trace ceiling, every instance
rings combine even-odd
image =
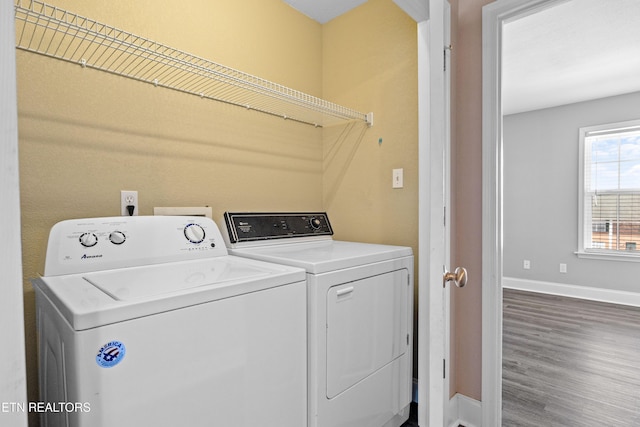
[[[340,15],[366,2],[368,0],[282,0],[297,10],[320,23],[323,24]]]
[[[640,91],[640,0],[571,0],[506,24],[504,30],[502,90],[503,94],[503,113],[509,114],[561,105],[627,93]]]

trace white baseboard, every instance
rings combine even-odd
[[[539,281],[507,277],[503,277],[503,287],[511,289],[542,293],[597,301],[617,304],[631,306],[640,307],[640,293],[588,287],[550,282]]]
[[[458,393],[450,399],[449,406],[449,418],[450,422],[447,424],[451,427],[458,427],[458,425],[462,425],[466,427],[482,427],[482,409],[481,402]]]

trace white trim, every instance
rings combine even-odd
[[[0,207],[0,237],[2,241],[0,248],[0,270],[2,274],[0,285],[0,341],[4,351],[0,361],[0,403],[25,405],[27,399],[23,301],[23,283],[20,222],[18,140],[15,48],[15,35],[13,2],[3,0],[0,4]],[[27,426],[27,414],[23,411],[17,410],[1,413],[2,425]]]
[[[448,269],[452,269],[451,260],[451,171],[451,71],[451,57],[449,49],[443,49],[445,53],[443,60],[445,69],[443,74],[444,82],[444,130],[445,134],[444,145],[444,203],[442,207],[445,211],[444,225],[441,225],[444,233],[444,264]],[[445,369],[443,383],[443,392],[442,401],[445,421],[449,416],[449,403],[447,399],[451,392],[450,388],[452,366],[451,359],[451,309],[451,297],[452,285],[447,285],[443,292],[444,349]],[[444,8],[443,27],[444,46],[451,46],[451,7],[449,1],[445,0],[443,4]]]
[[[442,47],[444,43],[444,0],[428,0],[428,12],[437,18],[418,22],[418,100],[419,122],[418,128],[419,194],[419,253],[418,258],[419,288],[428,292],[419,292],[418,333],[418,421],[421,426],[439,427],[444,425],[446,395],[442,375],[442,359],[446,357],[444,349],[444,312],[442,287],[434,285],[442,282],[442,273],[439,264],[443,264],[444,238],[442,221],[444,181],[444,139],[446,126],[444,80]]]
[[[494,3],[483,7],[483,51],[482,55],[483,65],[483,102],[482,106],[483,124],[483,161],[482,230],[482,386],[483,413],[482,420],[485,426],[501,426],[501,396],[502,388],[501,375],[502,351],[501,344],[502,334],[501,285],[500,281],[502,272],[502,214],[501,197],[502,193],[500,160],[501,154],[501,129],[500,100],[501,95],[500,78],[500,41],[501,35],[500,14],[503,10],[496,7],[504,3]]]
[[[427,215],[429,210],[430,202],[429,186],[422,184],[428,182],[429,160],[429,135],[428,130],[430,126],[429,81],[429,50],[428,37],[430,21],[423,21],[417,23],[418,69],[418,102],[419,122],[418,126],[419,198],[419,221],[418,284],[418,289],[429,289],[429,283],[428,279],[429,263],[428,250],[424,249],[429,247],[429,223]],[[418,424],[428,426],[426,422],[429,406],[430,385],[428,375],[428,354],[430,353],[429,326],[428,322],[429,302],[428,292],[419,292],[418,297],[418,368]]]
[[[443,368],[443,361],[445,357],[445,329],[444,290],[442,286],[446,241],[443,221],[445,182],[445,169],[444,164],[447,132],[445,79],[443,50],[445,25],[445,0],[429,0],[430,19],[428,23],[427,43],[429,108],[427,112],[429,123],[426,139],[418,143],[427,142],[418,149],[426,158],[425,173],[419,183],[419,187],[428,193],[426,208],[419,216],[425,220],[427,239],[419,245],[420,253],[426,252],[427,262],[424,270],[420,270],[419,316],[422,320],[423,330],[427,333],[419,338],[428,340],[428,352],[419,353],[419,361],[427,360],[423,374],[419,374],[419,382],[425,380],[428,386],[419,390],[428,392],[426,396],[420,395],[419,402],[427,402],[428,412],[418,419],[419,425],[426,427],[439,427],[445,424],[445,405],[448,399],[444,389]]]
[[[591,209],[585,210],[585,175],[586,163],[585,154],[591,156],[591,150],[585,150],[585,135],[582,127],[579,131],[579,166],[578,189],[578,252],[583,254],[585,246],[585,241],[590,241],[591,237],[591,233],[586,231],[584,225],[585,223],[590,224],[592,223]],[[584,214],[588,215],[586,218]],[[579,257],[581,256],[577,253]]]
[[[608,253],[592,251],[578,251],[574,252],[578,258],[590,259],[605,260],[610,261],[633,262],[640,262],[640,255],[636,254],[626,253],[620,251]],[[582,214],[580,217],[582,218]]]
[[[444,172],[444,147],[443,143],[448,122],[445,113],[445,92],[443,47],[445,26],[444,21],[445,0],[394,0],[398,5],[417,21],[418,89],[418,163],[419,183],[418,202],[419,206],[418,245],[420,249],[417,260],[419,273],[418,287],[428,292],[419,292],[418,316],[418,423],[424,427],[439,427],[444,425],[446,398],[445,387],[442,375],[442,359],[449,356],[445,353],[443,287],[434,285],[442,282],[442,270],[438,264],[442,264],[444,247],[444,237],[442,219],[443,210]],[[438,19],[428,19],[432,15]]]
[[[449,421],[447,425],[451,427],[458,427],[458,425],[463,425],[466,427],[482,427],[482,404],[481,402],[458,393],[449,400]]]
[[[638,307],[640,307],[640,293],[601,288],[597,288],[551,282],[540,281],[508,277],[503,277],[503,287],[511,289],[563,296],[616,304]]]

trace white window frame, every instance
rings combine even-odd
[[[624,261],[640,262],[640,253],[625,252],[618,250],[610,250],[594,248],[585,249],[585,241],[591,238],[591,211],[586,212],[585,205],[586,202],[585,197],[586,192],[585,187],[586,160],[585,156],[591,154],[586,152],[585,147],[586,138],[596,133],[603,132],[615,133],[616,131],[640,129],[640,120],[629,121],[585,127],[579,129],[579,204],[578,230],[578,248],[576,255],[581,258]],[[589,224],[589,229],[585,228],[585,224]]]

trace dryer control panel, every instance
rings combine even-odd
[[[134,216],[132,217],[111,217],[79,219],[63,221],[54,225],[50,232],[44,274],[49,276],[155,264],[176,261],[182,261],[228,255],[227,250],[217,225],[210,219],[205,217],[177,216]]]
[[[285,239],[324,236],[332,236],[333,232],[327,214],[323,212],[299,213],[235,213],[225,212],[224,217],[230,244],[259,241],[264,240]]]

